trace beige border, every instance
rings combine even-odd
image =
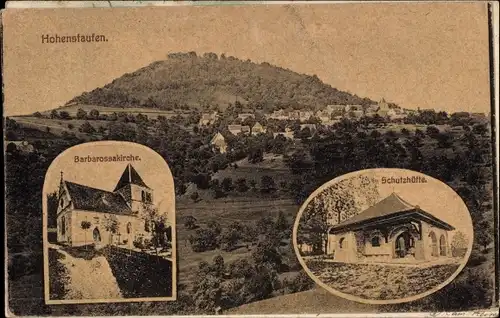
[[[351,177],[372,171],[390,171],[394,172],[398,171],[403,172],[410,173],[417,176],[419,175],[432,180],[436,181],[456,193],[453,189],[444,183],[437,179],[429,176],[422,173],[406,169],[390,168],[376,168],[372,169],[368,169],[351,172],[335,178],[325,183],[314,191],[301,206],[298,213],[294,224],[292,236],[292,241],[296,255],[300,264],[311,279],[320,286],[334,295],[350,300],[367,304],[376,304],[380,305],[385,304],[395,304],[413,301],[427,296],[435,292],[449,284],[464,268],[471,254],[473,243],[473,238],[469,239],[467,254],[458,269],[447,280],[436,287],[425,292],[411,297],[399,299],[385,300],[378,300],[366,299],[341,292],[331,287],[324,283],[309,270],[304,260],[300,254],[297,243],[297,231],[303,212],[310,202],[314,198],[327,188],[340,181],[346,178]]]
[[[102,303],[134,302],[173,301],[177,300],[177,251],[176,228],[176,221],[175,212],[172,222],[172,297],[129,298],[111,299],[80,299],[50,300],[49,281],[48,258],[47,215],[47,203],[46,192],[47,184],[44,182],[42,193],[42,206],[43,212],[42,216],[43,236],[43,249],[44,271],[44,296],[46,304],[79,304]],[[48,169],[45,175],[46,179],[54,162],[69,152],[77,148],[91,147],[97,143],[101,145],[116,146],[118,149],[124,146],[129,147],[134,147],[142,151],[149,151],[158,157],[158,159],[164,162],[169,176],[172,180],[172,184],[174,183],[172,174],[167,162],[155,151],[148,147],[137,143],[121,141],[95,141],[76,145],[65,150],[54,159]],[[175,193],[174,191],[173,210],[175,211]]]

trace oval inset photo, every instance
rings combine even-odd
[[[43,222],[45,293],[46,304],[156,301],[176,300],[176,279],[175,204],[174,181],[168,165],[160,155],[148,147],[136,143],[115,141],[101,141],[81,144],[67,149],[52,162],[46,174],[43,189]]]
[[[455,191],[441,181],[417,172],[401,169],[368,169],[347,174],[334,179],[317,189],[300,208],[293,230],[293,243],[299,261],[307,273],[316,283],[332,293],[350,300],[372,304],[391,304],[412,301],[426,296],[440,289],[452,281],[464,267],[470,255],[473,241],[473,228],[470,214],[464,202]]]

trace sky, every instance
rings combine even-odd
[[[317,76],[324,82],[344,91],[375,100],[384,98],[405,108],[431,108],[450,112],[459,111],[488,112],[490,108],[487,13],[486,2],[470,3],[420,3],[281,5],[212,6],[194,7],[119,8],[15,10],[4,12],[4,112],[6,116],[31,113],[59,107],[75,96],[106,84],[125,73],[134,71],[155,61],[165,59],[168,53],[194,51],[198,53],[213,52],[256,62],[266,62],[298,72]],[[71,35],[78,34],[104,34],[109,42],[53,44],[41,44],[41,36],[45,34]]]
[[[94,143],[87,143],[75,146],[60,154],[52,163],[47,172],[44,184],[44,195],[58,190],[62,171],[64,180],[108,191],[113,191],[128,163],[132,164],[147,186],[153,189],[153,202],[158,208],[159,214],[166,215],[170,222],[175,222],[175,198],[173,178],[168,166],[161,156],[147,147],[132,143],[109,141]],[[81,157],[94,156],[113,156],[118,154],[140,156],[141,161],[125,162],[75,163],[75,156]]]

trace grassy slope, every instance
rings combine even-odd
[[[226,264],[228,264],[240,258],[250,258],[251,250],[244,246],[230,252],[226,252],[219,250],[208,251],[200,253],[192,252],[188,239],[190,235],[195,233],[196,230],[187,230],[182,223],[183,217],[190,215],[196,217],[198,226],[205,227],[209,221],[214,220],[221,224],[222,228],[224,228],[231,223],[236,221],[246,224],[259,220],[263,216],[268,215],[275,218],[281,210],[286,215],[289,223],[293,223],[298,208],[291,199],[261,199],[257,202],[247,197],[241,197],[239,198],[227,198],[204,200],[194,203],[187,200],[177,202],[176,211],[176,217],[178,221],[177,230],[177,234],[179,266],[179,283],[188,285],[192,284],[199,262],[204,261],[211,263],[214,257],[219,254],[223,256]],[[284,248],[287,254],[292,253],[292,247]]]
[[[317,314],[364,313],[377,312],[378,306],[374,305],[369,305],[355,302],[333,295],[319,287],[308,291],[285,295],[244,305],[229,310],[224,314],[237,315],[264,314],[270,314],[274,315],[281,314]]]

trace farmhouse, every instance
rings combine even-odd
[[[227,151],[227,144],[224,137],[221,133],[217,132],[211,140],[210,142],[213,151],[218,151],[221,153],[226,153]]]
[[[258,122],[252,127],[251,132],[252,135],[256,135],[261,133],[265,133],[266,131],[265,127],[264,127]]]
[[[347,263],[360,262],[400,262],[417,263],[450,257],[450,252],[448,232],[454,230],[454,227],[423,210],[418,206],[412,205],[393,192],[386,198],[351,218],[332,226],[328,229],[327,254],[333,254],[334,260]]]
[[[214,124],[218,117],[218,113],[215,111],[211,113],[203,113],[201,117],[199,122],[199,126],[206,126]]]
[[[238,118],[242,120],[243,121],[248,118],[255,118],[254,114],[250,113],[240,113],[239,115],[238,113]]]
[[[57,242],[73,246],[78,246],[93,243],[98,245],[104,243],[132,243],[137,236],[150,237],[151,224],[143,218],[145,212],[154,207],[153,200],[153,190],[147,186],[132,165],[128,164],[117,183],[113,191],[103,190],[64,180],[62,171],[58,193],[57,226]],[[83,226],[84,222],[88,226]]]

